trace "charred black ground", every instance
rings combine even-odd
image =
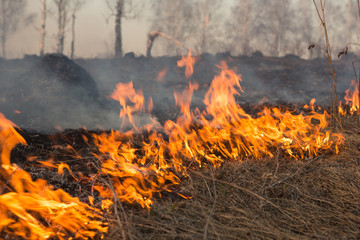
[[[69,128],[74,129],[84,126],[88,129],[108,129],[121,127],[118,118],[119,104],[109,98],[117,83],[126,83],[132,81],[135,89],[142,90],[146,100],[152,97],[154,104],[153,115],[162,123],[169,119],[174,120],[178,114],[173,95],[174,91],[180,92],[187,87],[189,80],[184,77],[184,69],[177,67],[177,62],[181,57],[171,57],[147,58],[142,56],[138,57],[130,54],[118,59],[77,59],[73,61],[62,55],[50,54],[42,58],[34,56],[28,56],[23,59],[0,61],[0,80],[1,84],[0,95],[0,111],[8,118],[24,129],[46,132]],[[321,105],[329,105],[330,87],[329,66],[326,59],[318,59],[306,60],[290,55],[283,57],[267,57],[257,53],[250,56],[231,56],[225,53],[216,55],[202,54],[195,66],[191,81],[199,83],[199,90],[194,92],[192,107],[203,107],[203,98],[218,70],[216,66],[222,61],[226,61],[228,65],[242,75],[243,82],[241,84],[244,91],[238,99],[239,104],[251,107],[260,103],[283,104],[306,104],[313,98],[317,98],[317,103]],[[355,78],[352,65],[355,56],[344,56],[335,62],[335,68],[338,79],[338,94],[341,99],[351,80]],[[162,71],[166,73],[161,80],[157,75]]]
[[[360,130],[357,123],[357,116],[351,117],[342,117],[343,129],[346,140],[338,155],[327,153],[314,158],[301,160],[288,159],[280,154],[270,159],[255,159],[248,157],[239,162],[225,161],[221,168],[199,168],[191,165],[187,168],[188,176],[182,178],[181,184],[171,188],[172,192],[155,197],[151,210],[145,210],[136,205],[121,205],[116,212],[112,207],[104,216],[104,222],[108,222],[110,227],[106,239],[255,239],[325,239],[334,238],[355,239],[359,238],[360,196]],[[89,131],[77,129],[50,135],[18,130],[28,143],[27,145],[18,145],[12,152],[11,161],[30,173],[33,179],[41,178],[47,180],[55,189],[60,188],[88,203],[88,196],[94,196],[96,205],[100,206],[100,199],[97,192],[91,189],[95,180],[98,184],[105,176],[101,176],[90,182],[87,177],[97,173],[99,168],[99,160],[91,154],[97,150],[92,141],[91,133],[99,134],[104,131]],[[51,159],[56,159],[55,163],[63,162],[68,164],[77,180],[66,170],[63,175],[59,175],[56,169],[44,167],[38,161]],[[142,141],[147,138],[146,133],[129,137],[124,136],[123,141],[129,142],[135,147],[140,146]],[[26,158],[36,155],[36,161],[27,161]],[[178,193],[192,197],[184,200]],[[10,236],[0,234],[5,239]],[[85,135],[88,141],[83,140]]]

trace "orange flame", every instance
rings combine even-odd
[[[159,82],[163,82],[164,77],[165,77],[168,71],[168,68],[166,67],[164,68],[157,74],[156,81]]]
[[[358,111],[359,109],[359,84],[354,80],[352,80],[349,89],[348,88],[345,92],[345,96],[344,97],[345,103],[339,102],[338,110],[339,114],[344,115],[349,114],[347,113],[352,114]]]
[[[185,65],[185,75],[188,80],[193,74],[193,67],[197,60],[197,58],[192,56],[191,54],[191,50],[189,50],[188,54],[185,58],[185,56],[182,56],[182,59],[177,62],[177,66],[180,67],[184,67]]]
[[[25,145],[25,141],[14,128],[15,125],[0,114],[0,178],[4,191],[0,193],[0,231],[27,239],[44,239],[52,237],[63,239],[69,237],[67,233],[72,233],[74,238],[86,239],[94,237],[96,232],[104,233],[108,228],[98,220],[103,211],[108,211],[118,200],[131,204],[135,203],[146,209],[150,208],[155,196],[161,196],[162,191],[171,191],[171,186],[181,183],[179,177],[187,175],[187,167],[196,164],[204,168],[210,164],[218,168],[224,161],[240,161],[248,156],[258,159],[265,157],[274,157],[275,151],[290,158],[297,159],[312,157],[329,150],[337,154],[344,140],[343,135],[326,131],[328,114],[315,112],[314,98],[308,107],[310,113],[297,114],[280,108],[265,108],[255,116],[247,114],[236,101],[235,97],[241,93],[241,76],[229,68],[224,61],[219,66],[220,72],[213,80],[203,102],[206,106],[204,111],[190,109],[192,93],[199,87],[196,83],[190,83],[183,93],[174,93],[176,104],[180,107],[182,115],[175,122],[168,120],[159,133],[155,129],[155,123],[141,127],[136,126],[133,115],[136,112],[145,112],[145,102],[142,92],[134,90],[132,82],[127,84],[119,83],[111,97],[119,102],[121,107],[120,118],[127,119],[137,131],[147,131],[148,137],[140,143],[134,144],[132,132],[124,133],[112,130],[110,133],[92,134],[92,139],[97,148],[93,154],[99,160],[100,168],[96,178],[105,180],[95,183],[94,189],[100,193],[102,210],[94,207],[94,196],[88,196],[89,206],[60,189],[55,191],[52,186],[40,179],[33,182],[30,175],[15,165],[10,165],[10,150],[20,143]],[[196,61],[189,50],[189,55],[178,62],[179,67],[186,67],[185,75],[189,79],[193,73],[193,66]],[[69,166],[64,163],[47,162],[41,162],[48,167],[57,168],[60,175],[66,167],[74,177]],[[65,147],[75,155],[75,150],[69,146]],[[153,108],[151,99],[148,106],[148,112]],[[85,135],[84,142],[91,142]],[[178,192],[179,196],[187,197]]]
[[[64,173],[64,169],[67,169],[71,176],[76,180],[78,180],[74,174],[73,173],[68,164],[62,162],[59,164],[54,164],[52,159],[50,159],[46,161],[36,161],[38,162],[44,166],[46,167],[58,169],[58,173],[59,175],[63,175]]]
[[[315,156],[321,151],[333,148],[338,152],[338,147],[343,141],[343,137],[339,134],[332,134],[325,130],[327,126],[327,113],[320,114],[313,111],[307,115],[302,114],[296,115],[288,111],[283,111],[278,108],[266,108],[255,118],[249,115],[237,104],[234,96],[239,94],[242,90],[240,85],[241,77],[230,70],[224,62],[220,64],[221,73],[215,77],[204,99],[206,110],[197,116],[190,114],[191,120],[179,118],[177,122],[168,121],[165,126],[166,133],[169,134],[169,151],[172,157],[180,162],[184,157],[195,160],[201,166],[207,161],[218,167],[225,159],[236,160],[249,156],[260,158],[266,156],[273,157],[272,149],[280,149],[288,156],[296,159]],[[313,109],[314,100],[310,103]]]
[[[102,160],[102,173],[110,177],[112,186],[96,186],[95,189],[98,190],[103,198],[113,198],[114,195],[122,201],[129,203],[138,203],[144,208],[149,208],[152,203],[153,195],[167,189],[168,185],[178,184],[179,180],[174,174],[168,171],[167,167],[162,166],[154,158],[152,162],[146,161],[147,156],[145,155],[143,159],[138,159],[135,153],[136,149],[132,148],[128,143],[124,143],[121,141],[122,133],[113,130],[110,134],[93,135],[95,144],[96,144],[101,154],[96,156]]]
[[[205,166],[210,163],[215,166],[219,166],[226,160],[240,160],[248,156],[252,156],[256,158],[273,157],[274,148],[291,158],[300,159],[317,155],[321,152],[334,149],[334,153],[338,153],[338,148],[343,142],[342,135],[327,131],[327,112],[322,114],[315,112],[315,98],[309,104],[310,113],[297,115],[289,111],[284,111],[279,108],[266,108],[255,117],[250,116],[236,103],[235,96],[242,92],[240,83],[242,77],[227,67],[227,63],[223,62],[218,66],[221,71],[214,79],[204,99],[206,110],[201,113],[197,108],[194,112],[190,112],[191,95],[199,86],[190,82],[188,87],[182,94],[178,93],[174,94],[177,105],[181,108],[182,116],[178,118],[176,122],[170,121],[165,122],[164,130],[168,138],[167,142],[160,134],[153,130],[148,139],[137,149],[133,148],[129,142],[121,141],[123,134],[117,131],[113,131],[109,134],[93,135],[100,154],[95,155],[102,160],[102,173],[110,176],[112,186],[95,186],[105,200],[115,195],[122,201],[130,203],[136,202],[146,209],[150,207],[154,194],[168,189],[170,185],[179,184],[179,179],[172,173],[173,169],[179,174],[186,174],[186,168],[189,162],[196,163],[200,166]],[[193,59],[189,55],[187,58],[183,57],[184,63],[190,70],[194,62],[185,60]],[[142,157],[137,157],[136,152],[141,153]],[[188,71],[187,77],[191,76]]]
[[[123,119],[122,128],[127,118],[134,128],[136,128],[136,125],[133,118],[133,113],[144,110],[144,97],[142,91],[137,91],[137,93],[133,87],[133,82],[128,82],[130,83],[119,83],[116,85],[116,89],[114,91],[111,95],[111,98],[115,100],[119,101],[120,104],[122,108],[120,111],[120,117]],[[128,104],[129,101],[131,105]]]
[[[193,92],[199,88],[199,85],[196,83],[193,84],[190,82],[188,87],[185,89],[183,93],[174,92],[174,96],[176,104],[176,105],[180,107],[181,111],[182,114],[188,118],[192,117],[191,116],[190,111],[190,106]]]
[[[10,165],[10,154],[12,149],[18,144],[26,144],[25,140],[24,140],[18,132],[14,129],[15,125],[10,121],[6,119],[4,115],[0,113],[0,147],[1,152],[0,159],[1,166]]]
[[[100,218],[101,211],[81,202],[60,189],[55,191],[51,185],[47,185],[46,181],[39,179],[34,182],[29,174],[15,165],[10,165],[10,155],[12,148],[19,144],[26,144],[25,140],[14,129],[15,125],[0,114],[0,146],[1,152],[0,181],[2,190],[0,197],[0,232],[4,232],[11,236],[17,236],[26,239],[47,239],[51,237],[56,237],[60,239],[65,239],[69,237],[70,232],[74,238],[84,239],[95,236],[97,232],[106,232],[107,228],[100,221],[92,219]]]
[[[350,110],[349,110],[351,114],[359,110],[359,88],[358,83],[355,82],[355,80],[352,80],[349,89],[345,91],[345,95],[346,94],[344,98],[346,102],[350,107]]]

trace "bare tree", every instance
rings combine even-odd
[[[76,16],[79,10],[89,1],[83,0],[53,0],[56,6],[58,14],[57,16],[58,18],[57,22],[58,22],[57,45],[57,51],[59,54],[63,54],[65,41],[66,29],[67,24],[70,22],[70,18],[69,15],[71,14],[71,31],[72,35],[71,46],[71,58],[75,57],[74,56],[75,48],[75,30]]]
[[[189,48],[186,48],[182,43],[175,39],[170,36],[168,36],[165,34],[161,32],[157,31],[153,31],[148,34],[147,47],[147,51],[146,55],[147,57],[151,57],[151,52],[153,45],[154,42],[159,36],[163,38],[173,42],[174,43],[179,47],[183,48],[187,50],[189,50]]]
[[[236,0],[233,4],[230,17],[228,18],[226,26],[227,32],[226,36],[230,39],[228,40],[229,48],[238,53],[247,55],[253,50],[251,50],[249,34],[249,30],[253,21],[251,18],[252,9],[252,5],[249,1],[251,0]]]
[[[191,48],[193,44],[190,42],[192,37],[195,36],[195,29],[199,29],[194,22],[194,13],[195,6],[193,0],[157,0],[159,1],[154,1],[152,6],[154,11],[154,16],[152,24],[152,29],[161,32],[170,37],[174,39]],[[182,53],[183,48],[174,42],[163,39],[158,39],[161,44],[157,44],[160,51],[163,51],[163,54],[170,54],[170,55]]]
[[[86,0],[74,0],[70,3],[72,4],[71,8],[72,12],[72,33],[71,50],[71,59],[75,58],[74,57],[75,47],[75,25],[76,15],[79,10],[83,7],[86,2]]]
[[[121,21],[123,17],[124,9],[124,0],[118,0],[116,5],[115,12],[116,10],[115,21],[115,57],[120,57],[123,55],[122,42],[122,28]]]
[[[325,11],[326,2],[324,2],[321,0],[315,1],[317,0],[313,0],[314,5],[320,21],[324,31],[324,34],[326,46],[326,55],[327,55],[330,67],[331,85],[332,83],[333,91],[331,92],[332,112],[333,113],[337,114],[339,104],[337,96],[337,76],[335,70],[333,66],[332,58],[332,54],[330,42],[329,38],[327,25]]]
[[[266,54],[276,56],[297,52],[302,52],[298,48],[297,36],[303,36],[303,33],[312,33],[311,23],[312,19],[308,17],[310,11],[304,13],[299,5],[305,2],[299,1],[275,0],[271,1],[263,0],[236,0],[233,5],[230,17],[226,27],[229,38],[231,48],[236,52],[248,55],[253,49],[261,51]],[[300,12],[306,14],[301,16]],[[305,23],[309,26],[304,27]],[[307,48],[306,44],[302,47]],[[262,7],[266,5],[266,8]]]
[[[271,2],[269,14],[265,16],[264,20],[270,22],[270,27],[271,28],[267,29],[271,31],[267,33],[270,35],[271,42],[270,40],[271,47],[270,50],[270,55],[274,56],[278,56],[282,54],[289,53],[288,41],[286,40],[287,34],[291,31],[295,24],[293,24],[294,18],[294,10],[291,6],[291,2],[287,0],[276,0]]]
[[[193,35],[197,38],[196,47],[200,52],[218,51],[220,47],[219,44],[222,40],[218,39],[223,37],[223,24],[222,20],[224,19],[222,12],[222,8],[223,0],[194,0],[195,8],[195,12],[193,15],[193,17],[195,32],[200,33]]]
[[[111,16],[115,16],[115,29],[114,27],[115,33],[115,42],[114,53],[115,51],[114,57],[117,58],[122,56],[123,54],[122,41],[122,19],[125,15],[125,0],[105,0],[106,3],[111,12]]]
[[[69,3],[70,0],[53,0],[56,5],[58,14],[58,21],[57,19],[58,24],[57,43],[57,53],[62,54],[63,54],[64,48],[65,31],[67,20],[68,9]]]
[[[23,14],[26,6],[26,0],[0,0],[0,30],[1,52],[1,56],[6,59],[6,46],[7,40],[10,34],[14,32],[17,29],[20,19],[23,18]]]
[[[294,35],[294,39],[292,42],[292,46],[289,46],[293,49],[293,54],[303,57],[311,57],[315,55],[317,49],[313,49],[312,48],[310,52],[308,47],[312,44],[313,35],[316,35],[316,30],[314,22],[312,7],[311,5],[304,1],[298,1],[294,8],[295,9],[294,14],[294,19],[302,19],[302,21],[294,21],[295,25],[293,28],[295,33]]]
[[[111,12],[111,16],[115,17],[115,24],[114,28],[115,32],[115,42],[114,53],[115,51],[114,57],[121,57],[123,54],[123,44],[122,39],[123,41],[122,30],[122,20],[125,19],[132,19],[138,16],[139,12],[142,10],[142,6],[143,2],[140,0],[139,1],[133,0],[105,0],[106,4],[107,4],[109,9]]]
[[[40,56],[43,56],[44,52],[45,38],[46,33],[45,29],[46,25],[46,0],[42,0],[41,20],[40,38]]]

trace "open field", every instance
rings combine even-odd
[[[354,117],[343,117],[343,125],[346,142],[338,155],[326,154],[303,160],[288,159],[280,154],[271,159],[268,158],[257,160],[250,157],[238,162],[225,161],[223,165],[217,168],[210,167],[202,168],[191,166],[187,167],[188,175],[181,178],[182,183],[171,188],[172,192],[156,196],[150,210],[140,208],[137,204],[131,205],[118,202],[118,206],[113,206],[104,216],[102,221],[109,223],[109,231],[104,239],[314,239],[359,239],[360,215],[360,130]],[[52,137],[54,142],[50,145],[48,136],[32,133],[20,132],[28,142],[28,146],[19,146],[12,152],[12,161],[30,173],[32,177],[45,179],[56,188],[61,188],[87,203],[87,196],[91,195],[91,183],[73,181],[73,177],[67,172],[61,176],[57,174],[56,169],[50,169],[35,163],[21,160],[26,156],[37,156],[46,160],[50,155],[68,164],[77,177],[79,171],[86,175],[91,173],[98,160],[89,154],[91,147],[83,142],[80,136],[87,133],[82,130],[71,130]],[[64,146],[69,143],[82,157],[81,159],[70,157],[66,149],[52,148],[55,143]],[[192,199],[184,199],[177,194],[180,193]]]
[[[208,56],[205,60],[198,62],[200,70],[195,70],[193,77],[200,86],[194,97],[192,108],[209,109],[204,118],[192,118],[189,124],[178,122],[179,126],[185,127],[189,136],[199,140],[199,145],[204,148],[204,154],[199,154],[203,149],[198,149],[193,159],[186,152],[187,143],[192,147],[199,146],[187,139],[175,149],[170,149],[174,136],[165,128],[159,131],[156,140],[152,140],[154,130],[124,134],[116,133],[115,151],[121,158],[128,159],[126,146],[130,146],[137,162],[144,158],[144,164],[136,162],[135,175],[119,175],[119,183],[125,185],[128,180],[144,175],[144,180],[139,179],[137,191],[143,194],[143,198],[120,201],[115,199],[113,204],[92,217],[108,228],[104,239],[334,239],[356,239],[360,237],[360,129],[357,116],[341,116],[341,127],[335,124],[319,131],[322,144],[316,153],[291,145],[287,147],[286,142],[267,147],[270,153],[259,152],[261,157],[241,155],[248,152],[258,154],[254,149],[257,143],[240,134],[242,129],[236,129],[238,121],[230,121],[230,131],[237,131],[231,139],[214,141],[195,136],[202,134],[202,130],[213,126],[216,118],[202,99],[211,85],[211,80],[217,73],[216,68],[207,68],[204,62],[211,60],[214,64],[226,57],[231,68],[246,65],[243,61],[247,60],[246,68],[241,71],[245,89],[250,92],[236,98],[236,104],[253,116],[254,123],[264,116],[258,114],[265,107],[278,107],[291,111],[290,118],[303,112],[306,121],[315,129],[321,125],[316,114],[301,106],[317,94],[324,106],[327,100],[325,78],[326,64],[319,62],[316,69],[306,70],[319,75],[318,80],[302,78],[302,67],[312,62],[292,57],[288,59],[257,56],[247,59],[224,56],[217,58]],[[124,62],[106,63],[97,68],[93,64],[98,60],[78,61],[81,66],[89,69],[99,95],[93,99],[93,95],[71,99],[77,108],[67,102],[76,92],[69,92],[65,95],[59,94],[68,88],[61,73],[48,81],[42,69],[34,71],[30,62],[28,70],[21,74],[16,70],[6,72],[18,83],[26,80],[36,84],[26,86],[40,87],[42,93],[49,91],[47,96],[51,101],[43,101],[41,118],[34,118],[31,109],[33,101],[38,95],[5,94],[2,105],[14,101],[20,106],[31,107],[25,111],[7,108],[9,113],[15,110],[20,111],[12,115],[25,129],[18,131],[28,145],[17,145],[11,153],[11,162],[30,174],[32,181],[46,180],[52,190],[60,190],[99,210],[105,197],[98,188],[108,186],[110,194],[115,193],[113,172],[104,172],[103,166],[112,154],[109,149],[102,153],[102,135],[109,141],[114,134],[106,129],[69,129],[48,133],[47,129],[41,130],[41,124],[53,106],[57,111],[68,105],[66,113],[81,119],[90,115],[75,112],[83,105],[96,106],[93,113],[111,112],[118,116],[118,106],[105,97],[111,94],[110,87],[115,84],[116,66],[121,66],[126,76],[132,76],[135,89],[142,87],[145,97],[154,97],[154,112],[156,123],[168,125],[167,119],[175,119],[183,114],[172,103],[170,92],[186,90],[187,80],[182,76],[184,70],[171,66],[169,59],[174,63],[180,58],[168,58],[152,59],[132,58]],[[16,190],[16,184],[4,174],[2,196]],[[303,98],[273,93],[285,93],[290,89],[304,94]],[[13,239],[10,228],[5,227],[0,234],[3,239]],[[342,134],[345,143],[340,142],[338,155],[335,145],[336,134]],[[236,141],[236,136],[246,144],[238,149],[229,147]],[[26,88],[9,86],[13,92],[26,93]],[[283,118],[272,112],[272,118],[279,126]],[[80,81],[76,87],[80,93],[88,93]],[[146,190],[152,182],[156,185],[152,194],[148,195]],[[46,226],[51,224],[50,220],[39,217],[39,223]],[[141,167],[158,166],[160,175],[153,169],[149,172]],[[156,78],[165,66],[168,70],[164,78]],[[304,137],[311,139],[313,132],[308,132],[294,136]],[[78,233],[58,228],[66,233],[65,239]],[[343,68],[339,75],[349,77],[348,68]],[[288,129],[284,128],[283,137],[290,140]],[[182,162],[181,168],[176,168],[175,157]],[[322,134],[325,130],[329,130],[330,140]],[[170,167],[161,167],[163,157]],[[38,219],[35,208],[28,212]],[[232,158],[226,156],[227,148],[231,150]],[[6,167],[6,156],[2,155],[2,164]],[[124,196],[117,192],[120,199],[129,193],[123,189]],[[215,125],[214,134],[223,130]],[[39,131],[25,127],[30,123]],[[271,94],[278,96],[275,101],[270,100]],[[54,102],[59,104],[47,106],[47,102]],[[59,111],[59,120],[65,120],[60,116],[65,112]],[[306,120],[306,116],[315,116],[314,119]],[[126,83],[128,79],[120,78],[120,82]],[[2,125],[0,135],[7,129]],[[158,158],[160,150],[164,149],[164,153]],[[300,69],[291,64],[301,64]],[[134,117],[144,117],[135,112]],[[7,145],[0,150],[5,153]],[[318,87],[309,87],[310,82]],[[100,109],[107,103],[111,106]],[[146,158],[142,153],[151,153]],[[102,238],[100,232],[95,238]],[[138,71],[145,67],[148,71]],[[162,95],[158,92],[167,89]],[[259,97],[265,95],[268,100]],[[245,114],[239,114],[246,120]],[[138,64],[130,64],[132,60]],[[153,63],[158,69],[152,68]],[[161,65],[162,60],[167,64]]]

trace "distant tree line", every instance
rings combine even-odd
[[[6,59],[6,49],[7,43],[9,36],[17,30],[18,26],[21,22],[26,25],[33,20],[34,15],[24,15],[25,7],[28,0],[0,0],[0,37],[1,49],[0,56]]]
[[[249,55],[255,51],[259,51],[266,55],[273,56],[282,56],[288,54],[293,54],[301,57],[308,58],[323,56],[325,50],[322,28],[313,5],[311,1],[296,0],[292,1],[286,0],[235,0],[231,1],[211,0],[159,0],[154,2],[153,7],[154,15],[152,29],[157,30],[173,37],[188,47],[198,51],[211,53],[222,52],[229,52],[235,55]],[[346,0],[342,1],[328,0],[326,4],[326,15],[331,45],[336,50],[342,49],[347,43],[352,42],[358,43],[360,26],[356,0]],[[159,54],[177,54],[183,50],[176,44],[163,38],[159,44],[154,44],[154,50]],[[360,51],[354,45],[352,51]],[[315,45],[315,47],[308,49],[310,45]]]
[[[228,52],[234,55],[249,55],[255,51],[259,51],[266,55],[277,56],[292,54],[302,57],[310,58],[322,56],[324,48],[322,30],[313,5],[311,1],[296,0],[292,1],[286,0],[236,0],[230,1],[220,0],[103,0],[110,10],[109,15],[114,19],[114,57],[121,57],[123,53],[123,37],[127,33],[122,31],[123,19],[134,19],[146,16],[151,23],[147,45],[148,49],[147,55],[171,55],[184,53],[184,49],[189,48],[199,53],[205,53]],[[43,55],[46,36],[46,24],[49,4],[54,8],[53,15],[57,18],[56,52],[63,55],[66,35],[71,33],[70,55],[72,59],[75,55],[76,15],[90,0],[40,0],[39,9],[41,13],[39,55]],[[358,43],[360,26],[357,8],[357,0],[327,0],[326,5],[326,14],[331,46],[337,51],[350,42]],[[17,29],[20,24],[27,24],[34,21],[34,14],[24,15],[26,6],[31,0],[0,0],[0,56],[5,58],[7,40]],[[351,45],[351,51],[359,51],[355,45]],[[308,49],[309,45],[315,45],[315,47]]]

